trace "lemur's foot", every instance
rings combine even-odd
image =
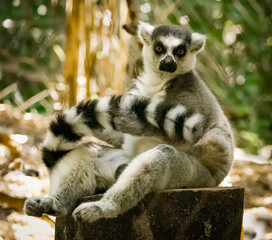
[[[73,214],[74,219],[78,221],[88,222],[91,223],[101,218],[112,218],[117,217],[118,213],[117,207],[116,206],[113,202],[104,200],[100,200],[102,201],[93,202],[89,202],[80,204],[74,211]]]
[[[65,215],[67,214],[67,210],[59,204],[59,203],[56,199],[48,197],[47,198],[39,197],[33,197],[26,200],[24,205],[24,209],[27,215],[32,216],[41,217],[43,213],[56,216],[59,215]]]

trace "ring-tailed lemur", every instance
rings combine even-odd
[[[215,98],[194,70],[197,53],[203,50],[205,43],[205,36],[198,33],[192,33],[179,26],[153,26],[146,23],[139,23],[139,36],[143,43],[144,74],[136,79],[125,95],[99,98],[95,100],[86,101],[59,114],[51,124],[43,145],[43,161],[49,169],[51,178],[51,185],[49,197],[45,198],[34,197],[27,200],[25,204],[25,210],[28,215],[39,216],[43,213],[54,214],[66,214],[72,211],[76,201],[79,197],[89,194],[94,194],[97,189],[107,189],[102,199],[96,202],[81,203],[73,212],[74,219],[91,222],[101,218],[111,218],[123,213],[134,206],[150,192],[167,188],[198,187],[213,187],[219,184],[227,174],[231,166],[233,154],[233,134],[229,123]],[[113,144],[116,148],[98,146],[82,143],[82,137],[90,134],[98,135],[103,139]]]

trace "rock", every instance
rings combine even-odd
[[[240,239],[243,213],[243,207],[244,189],[239,187],[235,188],[231,188],[216,188],[188,189],[168,190],[158,193],[150,194],[141,202],[135,207],[124,214],[112,219],[101,219],[91,224],[75,222],[71,215],[59,217],[56,218],[55,240],[107,240],[151,240],[210,239],[227,239],[236,240]],[[87,197],[80,199],[77,205],[82,202],[98,200],[103,195],[94,195],[96,196]]]

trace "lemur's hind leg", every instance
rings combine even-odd
[[[182,152],[178,152],[174,147],[165,144],[161,144],[156,147],[145,152],[136,157],[127,167],[113,186],[105,193],[103,198],[100,201],[94,202],[83,203],[74,210],[73,215],[75,219],[82,221],[92,222],[102,218],[112,218],[125,212],[136,205],[150,192],[167,188],[180,188],[186,186],[197,186],[197,178],[203,178],[206,186],[215,186],[215,181],[207,169],[198,161],[192,156]]]
[[[173,147],[166,145],[160,145],[156,147],[138,155],[127,167],[120,176],[116,183],[105,193],[103,198],[100,201],[94,202],[83,203],[74,210],[73,215],[75,219],[89,222],[93,222],[100,218],[108,218],[117,217],[117,215],[123,213],[138,203],[148,193],[154,190],[163,189],[170,177],[170,172],[171,162],[177,161],[178,155],[177,151]]]
[[[50,171],[50,192],[48,197],[33,197],[27,200],[26,200],[24,208],[27,215],[34,216],[40,216],[44,213],[52,215],[65,215],[70,212],[71,212],[78,198],[87,195],[93,194],[97,185],[97,177],[96,164],[97,154],[94,150],[86,146],[80,146],[67,153]]]
[[[34,197],[26,200],[24,209],[26,213],[31,216],[40,216],[44,213],[52,215],[65,215],[69,213],[74,209],[76,201],[81,197],[94,194],[97,189],[108,189],[116,180],[116,173],[127,164],[127,160],[122,149],[114,149],[107,147],[98,147],[98,150],[91,147],[84,146],[80,146],[70,152],[51,170],[50,175],[51,180],[49,197],[44,198],[40,197]]]

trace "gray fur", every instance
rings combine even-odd
[[[93,102],[88,102],[79,106],[77,111],[73,108],[66,111],[60,120],[55,122],[49,131],[43,146],[48,150],[69,152],[50,166],[51,180],[51,190],[48,198],[31,198],[26,201],[25,206],[26,213],[33,216],[39,216],[43,213],[56,214],[66,214],[72,211],[76,220],[92,222],[102,218],[111,218],[123,213],[134,206],[150,192],[168,188],[195,187],[213,187],[219,184],[227,174],[231,166],[233,154],[233,134],[229,123],[217,101],[201,79],[194,70],[196,56],[205,46],[205,36],[196,33],[192,33],[178,26],[161,26],[155,27],[142,22],[139,27],[139,36],[144,44],[143,53],[145,68],[144,74],[135,80],[133,86],[125,95],[111,98],[101,98]],[[98,135],[120,148],[120,140],[124,141],[120,149],[85,145],[76,137],[92,133]],[[87,203],[83,203],[73,211],[73,207],[78,197],[88,194],[93,194],[96,188],[104,188],[108,189],[100,201]],[[160,62],[169,54],[178,67],[173,73],[159,70]],[[166,50],[161,55],[154,51],[154,43],[159,40],[163,43]],[[175,49],[182,44],[186,47],[186,52],[178,56]],[[69,130],[69,134],[62,132],[62,126]],[[107,136],[103,132],[99,133],[96,129],[105,129]]]

